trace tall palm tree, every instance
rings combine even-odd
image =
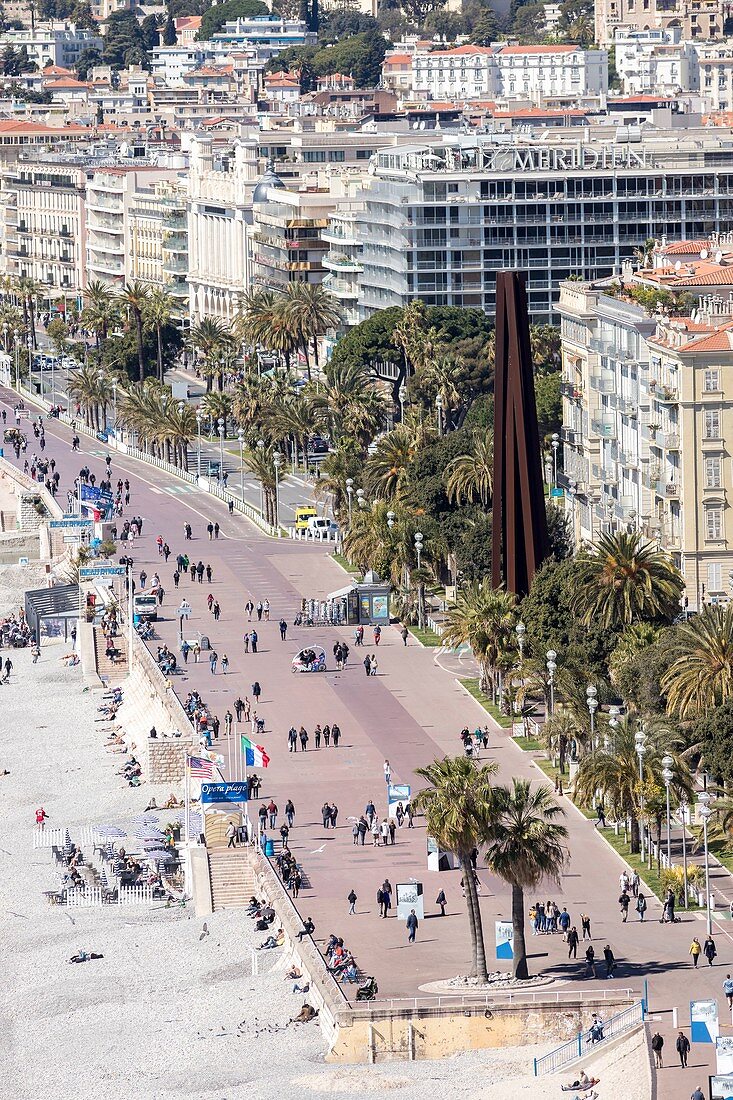
[[[501,589],[493,589],[488,578],[480,582],[474,581],[460,589],[455,605],[447,613],[443,638],[444,642],[451,646],[469,644],[479,667],[481,691],[496,693],[498,669],[504,653],[513,647],[516,621],[516,596]]]
[[[313,410],[310,402],[304,394],[292,391],[276,399],[273,404],[271,422],[273,431],[284,441],[292,440],[294,462],[298,462],[298,449],[301,449],[303,457],[303,466],[307,467],[308,453],[308,441],[314,427],[315,421]]]
[[[213,378],[218,375],[223,382],[223,371],[222,364],[233,352],[233,335],[230,326],[221,318],[205,317],[191,326],[188,336],[189,345],[201,361],[202,373],[206,380],[207,392],[211,391]]]
[[[510,885],[512,893],[513,953],[513,976],[520,980],[529,978],[525,941],[524,890],[537,888],[546,877],[558,883],[567,858],[566,842],[568,830],[557,820],[565,816],[565,811],[555,800],[549,787],[541,786],[532,790],[528,781],[514,778],[512,789],[504,787],[494,789],[494,804],[485,838],[487,843],[486,861],[491,871]]]
[[[472,851],[481,843],[489,830],[495,802],[492,780],[498,768],[495,763],[479,766],[463,756],[436,761],[416,770],[416,774],[430,784],[416,793],[412,799],[414,810],[425,815],[428,835],[434,838],[441,849],[455,853],[462,868],[470,931],[472,960],[471,973],[481,983],[486,983],[488,979],[482,921],[471,856]]]
[[[456,456],[448,465],[445,472],[446,492],[449,500],[460,504],[464,502],[474,503],[478,501],[486,509],[491,501],[493,486],[493,435],[482,432],[474,435],[472,442],[472,450]]]
[[[617,820],[631,819],[631,851],[636,854],[640,847],[640,818],[647,791],[664,787],[662,758],[668,751],[673,758],[674,788],[680,792],[691,793],[691,784],[688,767],[677,753],[680,743],[676,735],[665,722],[647,723],[645,749],[642,759],[641,783],[635,726],[627,719],[617,725],[604,743],[581,758],[575,781],[575,791],[582,804],[592,807],[599,795]]]
[[[679,612],[684,580],[668,556],[643,539],[639,533],[604,533],[596,544],[579,556],[579,580],[575,606],[585,625],[594,622],[608,628],[622,627],[638,621],[671,622]]]
[[[99,430],[104,427],[106,416],[106,407],[112,399],[112,379],[100,374],[98,367],[91,365],[82,366],[69,375],[68,388],[69,394],[82,408],[87,426]]]
[[[308,379],[311,379],[309,347],[312,343],[315,367],[318,368],[318,338],[342,324],[342,313],[338,302],[322,285],[300,282],[289,284],[285,291],[282,313],[297,343],[302,349],[305,357]]]
[[[273,448],[267,446],[263,448],[256,446],[243,451],[244,463],[260,483],[262,491],[263,507],[263,514],[266,522],[274,527],[276,520],[276,481],[273,457],[274,452]]]
[[[366,448],[387,416],[390,406],[385,394],[378,386],[375,378],[363,366],[330,361],[325,367],[323,380],[319,385],[318,392],[312,395],[312,405],[315,416],[328,431],[333,441],[337,443],[346,435],[358,441]]]
[[[467,373],[465,365],[462,360],[454,358],[444,352],[428,361],[421,373],[421,379],[429,390],[433,401],[440,399],[439,416],[439,429],[442,434],[445,426],[449,431],[453,425],[453,414],[459,410],[466,399],[465,384]]]
[[[155,330],[156,336],[157,380],[162,383],[164,379],[163,330],[170,323],[175,305],[174,300],[168,292],[159,287],[155,287],[150,290],[148,298],[144,308],[144,322]]]
[[[13,280],[12,285],[13,291],[20,303],[24,319],[24,327],[30,335],[31,343],[34,350],[37,346],[35,319],[36,304],[41,300],[43,291],[40,283],[31,277],[22,276]]]
[[[227,437],[228,421],[232,412],[232,399],[227,393],[206,393],[202,403],[202,407],[211,420],[212,424],[216,424],[219,419],[223,420],[224,437]]]
[[[238,312],[234,322],[234,327],[237,338],[253,347],[259,345],[268,346],[268,338],[273,324],[273,320],[281,300],[281,295],[267,289],[258,289],[249,292],[240,299]]]
[[[716,707],[733,697],[733,607],[705,606],[700,613],[675,629],[673,647],[677,658],[661,678],[660,688],[667,697],[667,711],[683,719],[699,716]]]
[[[97,349],[103,347],[111,329],[118,323],[120,314],[120,303],[110,286],[98,280],[90,280],[84,290],[84,307],[82,313],[82,323],[94,332]]]
[[[407,480],[409,468],[415,455],[411,434],[401,424],[399,426],[379,439],[376,444],[365,465],[365,481],[367,486],[378,498],[391,500],[399,495]]]
[[[149,286],[139,280],[125,283],[119,295],[120,302],[131,313],[135,328],[138,360],[138,379],[141,383],[145,378],[145,370],[143,326],[143,317],[148,305],[150,294]]]

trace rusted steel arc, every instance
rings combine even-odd
[[[534,574],[548,554],[548,539],[533,377],[526,294],[523,275],[514,271],[502,271],[497,274],[497,295],[495,361],[494,464],[492,539],[492,585],[523,595],[528,591]]]

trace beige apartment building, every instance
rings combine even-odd
[[[601,47],[611,47],[616,28],[622,26],[629,30],[647,30],[680,27],[682,40],[696,40],[718,39],[723,37],[725,20],[730,16],[731,4],[725,0],[595,0],[595,34],[597,44]]]
[[[50,162],[35,158],[18,161],[4,170],[0,179],[0,217],[2,221],[0,264],[3,274],[12,278],[27,277],[34,279],[44,287],[49,307],[67,299],[72,301],[77,299],[86,282],[86,220],[85,213],[87,172],[84,168]]]
[[[673,316],[663,310],[648,311],[628,294],[630,286],[655,284],[654,272],[624,273],[622,292],[614,279],[595,284],[561,283],[560,304],[563,352],[563,439],[565,499],[577,542],[596,539],[601,531],[637,530],[669,552],[685,577],[687,606],[693,611],[706,602],[725,602],[733,596],[733,315],[733,254],[719,249],[711,262],[702,242],[690,242],[704,259],[673,262],[674,250],[656,285],[661,289],[669,286],[669,268],[698,300],[688,316]]]

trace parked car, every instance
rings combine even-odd
[[[329,451],[329,444],[327,440],[320,436],[310,436],[308,443],[308,451],[310,455],[323,454],[327,454]]]

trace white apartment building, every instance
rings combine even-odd
[[[729,111],[733,109],[733,42],[728,41],[694,44],[699,67],[697,84],[695,90],[699,91],[705,112]]]
[[[695,611],[703,602],[729,600],[733,592],[733,468],[729,459],[733,435],[733,299],[733,250],[716,239],[708,242],[713,258],[698,240],[659,250],[653,269],[633,275],[629,267],[623,271],[623,290],[617,279],[595,284],[562,283],[560,297],[563,352],[563,418],[564,476],[568,508],[577,540],[596,538],[601,531],[638,530],[670,553],[685,577],[688,606]],[[698,297],[698,304],[686,317],[645,309],[631,297],[634,285],[666,289],[675,282]]]
[[[2,273],[12,278],[30,277],[42,285],[49,304],[65,298],[77,299],[86,283],[86,230],[85,209],[87,174],[85,169],[35,158],[31,161],[24,159],[4,169],[1,177],[0,212],[2,219]]]
[[[412,82],[415,95],[423,95],[435,101],[466,99],[487,99],[495,95],[496,69],[493,50],[472,45],[463,45],[450,50],[416,51],[412,60]]]
[[[608,58],[605,50],[586,50],[570,45],[546,46],[512,46],[498,44],[488,48],[466,45],[443,51],[417,51],[412,60],[413,88],[416,95],[422,94],[436,101],[450,101],[498,99],[526,99],[536,102],[558,98],[573,100],[606,92],[608,87]]]
[[[143,272],[149,273],[152,281],[159,281],[162,259],[154,259],[142,242],[147,239],[149,243],[153,231],[149,224],[151,214],[143,214],[140,195],[147,190],[150,194],[158,180],[176,180],[176,170],[137,166],[133,167],[107,167],[94,170],[88,178],[86,196],[87,228],[87,276],[89,280],[96,280],[119,286],[131,279],[148,277]],[[135,248],[130,247],[134,237],[136,244]],[[156,255],[161,255],[159,242]],[[140,226],[146,221],[145,232]]]
[[[623,27],[617,29],[614,37],[615,63],[624,94],[630,96],[648,93],[662,95],[674,94],[679,91],[695,91],[699,86],[699,73],[698,56],[695,43],[682,41],[680,28],[637,30]]]
[[[185,86],[184,77],[189,73],[200,67],[205,62],[213,59],[215,55],[208,43],[191,42],[187,44],[170,46],[158,46],[151,53],[151,73],[154,80],[168,88],[181,88]]]
[[[25,46],[31,60],[42,70],[50,64],[64,68],[73,68],[83,51],[90,48],[98,49],[101,53],[103,46],[103,39],[93,31],[79,29],[72,23],[37,23],[35,29],[26,28],[6,31],[0,34],[0,51],[8,46],[18,49]]]
[[[498,74],[497,96],[528,99],[538,103],[549,99],[568,99],[572,101],[582,97],[600,95],[608,91],[608,56],[606,50],[586,50],[570,45],[542,46],[497,46],[495,57]]]

